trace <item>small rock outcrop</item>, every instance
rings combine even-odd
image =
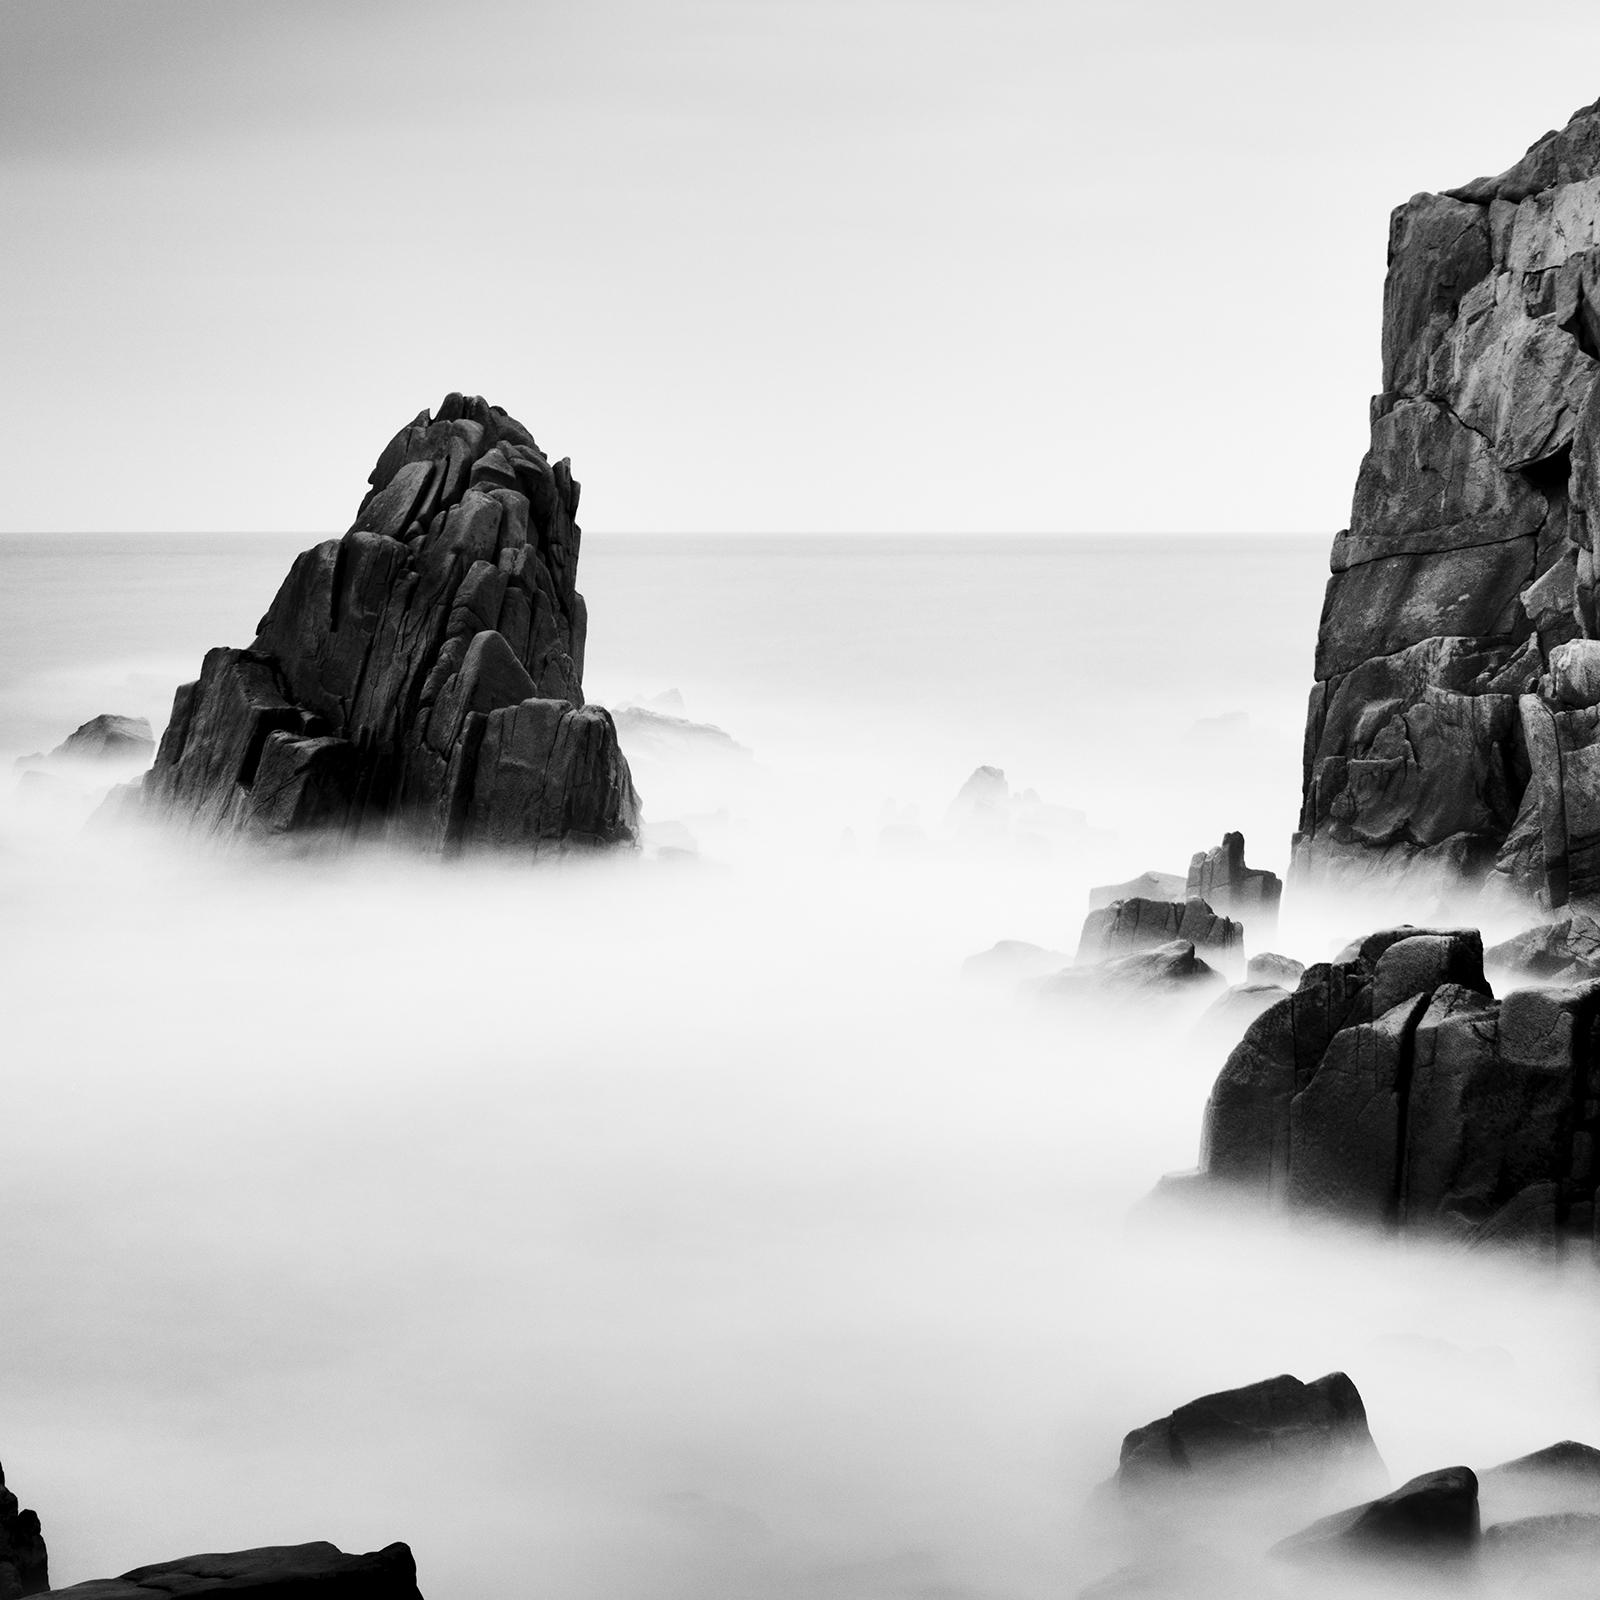
[[[1271,984],[1290,989],[1297,986],[1305,970],[1304,964],[1292,958],[1271,952],[1263,952],[1249,957],[1246,966],[1246,982],[1254,984]]]
[[[0,1600],[13,1600],[49,1591],[48,1556],[38,1515],[32,1510],[22,1508],[16,1496],[5,1484],[4,1471],[0,1468]]]
[[[1226,979],[1199,956],[1193,943],[1178,939],[1128,954],[1088,964],[1077,963],[1034,983],[1035,992],[1048,998],[1100,997],[1111,1000],[1124,999],[1137,994],[1205,993],[1226,988]]]
[[[1564,129],[1546,134],[1508,172],[1449,191],[1415,195],[1392,214],[1384,301],[1382,391],[1371,404],[1371,445],[1358,474],[1350,525],[1334,542],[1308,717],[1302,810],[1292,872],[1302,882],[1397,870],[1453,879],[1496,878],[1555,907],[1600,895],[1600,623],[1593,531],[1600,505],[1600,104],[1581,109]]]
[[[1101,909],[1121,900],[1142,899],[1161,901],[1181,901],[1185,896],[1186,878],[1180,874],[1147,871],[1138,877],[1120,884],[1096,886],[1090,889],[1090,909]]]
[[[1176,1187],[1221,1186],[1278,1206],[1481,1241],[1541,1242],[1595,1238],[1596,1141],[1600,1134],[1600,982],[1518,991],[1496,1001],[1483,975],[1481,941],[1476,931],[1401,928],[1375,933],[1331,962],[1310,967],[1294,992],[1252,1022],[1219,1074],[1206,1110],[1200,1174]]]
[[[1273,1555],[1301,1564],[1357,1559],[1416,1562],[1433,1565],[1465,1561],[1475,1553],[1480,1531],[1477,1479],[1471,1468],[1456,1466],[1420,1475],[1379,1499],[1329,1515],[1274,1547]]]
[[[400,1542],[368,1554],[346,1554],[329,1542],[299,1544],[225,1553],[196,1555],[140,1567],[115,1578],[85,1582],[49,1592],[77,1600],[160,1600],[172,1596],[204,1600],[208,1597],[250,1596],[257,1600],[360,1600],[421,1600],[413,1557],[408,1546]]]
[[[61,744],[47,754],[23,758],[17,765],[26,767],[67,763],[128,767],[148,764],[155,752],[155,742],[150,724],[146,719],[113,714],[100,714],[79,727]]]
[[[1242,953],[1243,926],[1217,913],[1201,898],[1173,902],[1131,898],[1091,911],[1083,923],[1076,959],[1080,964],[1101,961],[1183,939],[1204,953],[1226,958]]]
[[[584,702],[581,679],[587,616],[577,586],[579,488],[565,459],[552,464],[521,423],[480,399],[451,394],[435,416],[422,412],[383,449],[352,529],[298,557],[248,648],[210,650],[198,681],[181,688],[142,793],[144,810],[216,834],[380,833],[438,851],[488,844],[526,851],[633,840],[638,803],[610,714]]]
[[[1276,917],[1282,892],[1282,882],[1273,872],[1247,867],[1244,858],[1245,841],[1241,832],[1226,833],[1219,847],[1195,853],[1191,860],[1185,886],[1185,898],[1201,898],[1223,915],[1253,922],[1258,926],[1271,923]]]
[[[1197,1399],[1126,1435],[1121,1448],[1116,1487],[1123,1499],[1163,1498],[1172,1495],[1240,1493],[1266,1487],[1277,1495],[1286,1491],[1311,1499],[1331,1495],[1370,1493],[1387,1486],[1388,1478],[1369,1430],[1365,1408],[1356,1387],[1344,1373],[1336,1371],[1307,1384],[1287,1374]]]

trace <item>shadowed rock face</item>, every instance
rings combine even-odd
[[[181,688],[142,795],[148,809],[212,833],[384,832],[436,850],[488,844],[526,850],[631,841],[639,807],[609,713],[584,705],[581,680],[587,614],[576,585],[578,486],[565,459],[552,465],[520,423],[480,399],[450,395],[435,416],[423,411],[384,448],[350,532],[298,556],[248,648],[209,651],[198,681]]]
[[[1371,445],[1358,475],[1350,527],[1335,539],[1307,725],[1303,804],[1293,872],[1302,881],[1397,869],[1449,877],[1494,875],[1554,906],[1600,896],[1600,650],[1592,531],[1600,501],[1600,105],[1543,139],[1509,172],[1443,194],[1417,194],[1392,215],[1383,327],[1383,392],[1373,400]]]
[[[1332,962],[1308,968],[1295,992],[1263,1012],[1248,1028],[1216,1080],[1206,1114],[1199,1185],[1219,1185],[1288,1208],[1484,1241],[1551,1242],[1595,1238],[1596,1139],[1600,1134],[1600,982],[1514,992],[1497,1002],[1483,979],[1481,941],[1476,931],[1405,928],[1374,934]]]
[[[43,1593],[49,1589],[48,1558],[39,1518],[33,1510],[20,1508],[16,1495],[5,1486],[4,1472],[0,1469],[0,1600],[13,1600]]]
[[[1121,1496],[1141,1500],[1190,1493],[1241,1493],[1264,1487],[1314,1500],[1318,1495],[1369,1492],[1387,1486],[1386,1474],[1370,1434],[1361,1396],[1345,1373],[1333,1373],[1306,1384],[1286,1374],[1240,1388],[1204,1396],[1125,1436],[1116,1481]]]
[[[421,1600],[411,1550],[401,1542],[367,1554],[345,1554],[326,1541],[300,1545],[191,1556],[141,1567],[113,1579],[95,1580],[50,1592],[80,1600],[152,1600],[166,1596],[205,1597],[248,1596],[256,1600],[404,1600]]]

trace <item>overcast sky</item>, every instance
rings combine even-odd
[[[400,424],[456,387],[505,405],[583,480],[586,527],[632,530],[1322,530],[1344,521],[1376,377],[1387,212],[1410,194],[1499,170],[1600,90],[1600,10],[1558,0],[1540,9],[1537,45],[1482,0],[1213,0],[451,0],[0,0],[0,351],[4,529],[338,530],[348,525],[376,452]]]

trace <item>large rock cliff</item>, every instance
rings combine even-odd
[[[552,465],[523,426],[482,399],[451,394],[434,415],[422,411],[382,451],[352,529],[298,556],[249,648],[209,651],[198,682],[181,687],[142,797],[147,808],[214,833],[387,832],[439,850],[487,843],[530,850],[633,839],[638,800],[608,712],[584,704],[581,679],[587,614],[576,584],[578,486],[565,459]]]
[[[1509,171],[1444,193],[1416,195],[1391,216],[1382,344],[1382,391],[1372,402],[1371,444],[1357,478],[1350,528],[1336,536],[1319,637],[1305,748],[1304,797],[1294,874],[1302,882],[1399,867],[1477,879],[1493,873],[1555,906],[1600,895],[1600,652],[1593,529],[1600,519],[1600,117],[1600,102],[1542,139]]]

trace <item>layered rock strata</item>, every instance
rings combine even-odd
[[[1600,509],[1600,103],[1542,139],[1509,171],[1447,192],[1417,194],[1392,215],[1382,333],[1383,389],[1371,405],[1371,445],[1358,474],[1350,525],[1334,542],[1306,732],[1303,805],[1292,870],[1301,882],[1400,868],[1474,880],[1491,873],[1554,906],[1600,895],[1600,630],[1597,624],[1594,528]]]
[[[1481,940],[1475,931],[1403,928],[1376,933],[1330,962],[1309,967],[1294,992],[1252,1022],[1220,1072],[1207,1106],[1200,1172],[1187,1186],[1218,1186],[1287,1208],[1484,1242],[1595,1239],[1596,1142],[1600,1132],[1600,982],[1516,991],[1497,1001],[1483,977]]]
[[[436,850],[491,844],[522,850],[630,841],[636,834],[638,800],[608,712],[585,704],[581,685],[587,613],[577,588],[579,487],[565,459],[552,464],[522,424],[480,399],[451,394],[435,416],[422,412],[383,449],[351,531],[297,557],[249,648],[209,651],[197,682],[181,688],[142,795],[145,808],[214,834],[384,833]]]

